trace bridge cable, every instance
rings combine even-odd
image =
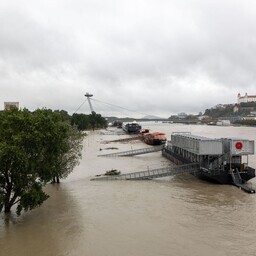
[[[138,113],[144,115],[150,115],[145,113],[144,113],[129,109],[119,106],[109,103],[104,102],[96,99],[95,98],[91,98],[91,100],[103,103],[104,104],[119,108],[124,109],[122,110],[126,110],[132,112]]]

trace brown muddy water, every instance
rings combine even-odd
[[[154,256],[159,255],[194,256],[234,256],[239,255],[256,256],[256,195],[247,194],[235,187],[228,185],[218,185],[201,181],[188,174],[158,180],[146,181],[90,181],[90,177],[104,172],[113,168],[119,170],[123,173],[137,171],[166,166],[170,164],[166,159],[162,158],[160,152],[137,156],[120,158],[97,157],[98,154],[108,153],[145,147],[141,142],[103,144],[102,141],[126,137],[124,136],[104,135],[99,131],[91,132],[84,142],[83,157],[80,164],[69,177],[59,185],[47,185],[46,190],[50,197],[41,207],[17,217],[13,212],[8,222],[3,214],[0,215],[0,256],[11,256],[79,256],[83,255],[94,256]],[[165,132],[170,139],[171,132],[188,131],[194,134],[211,137],[238,137],[256,139],[256,128],[165,124],[153,123],[142,123],[143,128],[148,128],[153,131]],[[256,168],[256,157],[252,156],[249,160],[252,167]],[[256,189],[256,179],[252,179],[250,184]],[[113,146],[119,149],[106,149]]]

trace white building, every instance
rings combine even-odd
[[[243,120],[256,120],[256,116],[252,115],[248,115],[248,116],[243,117]]]
[[[242,103],[255,102],[256,102],[256,95],[248,95],[246,92],[244,96],[241,96],[241,95],[239,92],[237,97],[238,99],[238,104]]]
[[[231,124],[230,120],[220,120],[218,121],[217,121],[216,125],[219,126],[230,126]]]
[[[9,110],[13,108],[14,108],[14,107],[19,109],[19,102],[4,102],[4,110]]]
[[[177,118],[184,119],[188,116],[186,113],[182,112],[180,114],[179,112],[177,116],[179,117]]]

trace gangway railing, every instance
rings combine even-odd
[[[161,146],[154,146],[140,149],[136,149],[127,151],[112,153],[100,155],[97,156],[112,157],[118,157],[129,156],[145,154],[154,152],[161,151],[163,149],[164,145],[159,145]]]
[[[233,183],[236,185],[242,184],[242,180],[240,175],[237,169],[236,171],[232,170],[230,170],[232,171],[230,172],[232,177]]]
[[[126,135],[126,133],[124,131],[120,130],[121,131],[117,130],[119,131],[106,131],[102,132],[104,131],[100,132],[101,135]],[[106,141],[109,142],[111,141]]]
[[[140,136],[134,136],[126,138],[117,139],[115,140],[105,141],[105,143],[120,142],[127,142],[135,140],[141,140],[143,138],[140,134]]]
[[[245,184],[244,185],[238,170],[234,171],[235,170],[230,170],[230,172],[233,182],[234,185],[248,193],[255,193],[255,190],[249,187]]]
[[[198,163],[193,163],[189,164],[175,166],[171,166],[155,169],[148,170],[144,171],[128,173],[119,175],[105,176],[101,176],[90,179],[93,180],[145,180],[164,177],[177,175],[179,174],[188,173],[192,173],[198,171],[200,167]]]

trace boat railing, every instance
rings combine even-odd
[[[191,132],[173,132],[172,135],[191,135]]]

